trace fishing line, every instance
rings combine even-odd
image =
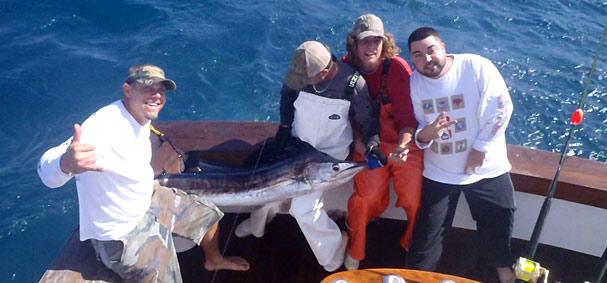
[[[171,139],[162,132],[154,127],[151,123],[149,127],[151,131],[152,132],[157,135],[158,139],[162,142],[167,142],[171,147],[178,155],[178,157],[180,161],[178,164],[178,168],[179,172],[181,172],[185,170],[185,161],[184,159],[185,153],[175,145]],[[162,173],[166,173],[166,169],[162,167]]]
[[[583,120],[583,108],[585,100],[588,95],[588,92],[594,72],[604,44],[607,33],[607,24],[606,24],[601,37],[598,48],[591,67],[579,105],[572,115],[571,119],[572,125],[568,133],[568,136],[563,150],[560,159],[555,176],[551,183],[547,194],[542,206],[529,243],[529,248],[527,254],[527,259],[532,260],[535,254],[538,244],[540,235],[544,225],[544,222],[551,205],[551,200],[555,192],[562,167],[566,158],[569,147],[570,141],[574,134],[575,129]],[[515,265],[515,272],[517,271],[517,267],[520,268],[520,265]]]
[[[173,149],[179,156],[181,158],[184,156],[184,152],[174,145],[174,144],[171,139],[162,132],[158,130],[152,125],[150,123],[150,129],[153,133],[157,135],[161,141],[166,141]]]
[[[236,225],[236,223],[240,214],[242,208],[242,204],[241,206],[238,206],[238,208],[236,212],[236,216],[235,216],[231,226],[230,230],[223,248],[221,252],[223,258],[224,256],[226,251],[232,235],[235,229]],[[253,171],[247,183],[246,190],[250,189],[251,184],[251,180],[252,180],[255,174],[259,164],[261,157],[266,145],[267,139],[265,139],[262,144],[254,166]],[[215,270],[215,271],[212,278],[211,283],[215,282],[216,275],[219,270]]]
[[[587,96],[588,91],[591,83],[592,76],[594,73],[600,54],[601,54],[603,45],[605,41],[605,39],[607,35],[607,24],[606,24],[601,38],[599,42],[599,44],[597,52],[595,55],[591,68],[585,87],[583,93],[582,97],[579,104],[578,109],[581,109]]]

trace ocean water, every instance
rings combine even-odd
[[[405,58],[410,62],[406,42],[409,33],[419,26],[435,26],[441,34],[450,53],[477,53],[490,59],[497,65],[508,85],[516,108],[507,135],[508,143],[557,152],[563,149],[569,127],[569,118],[579,103],[604,26],[607,22],[607,1],[496,1],[420,1],[383,0],[379,1],[245,1],[237,0],[215,1],[118,1],[64,0],[60,1],[0,0],[0,181],[0,282],[37,282],[60,249],[78,222],[78,205],[74,182],[53,190],[46,188],[36,174],[36,162],[44,151],[68,138],[72,133],[72,124],[81,122],[97,109],[120,98],[122,85],[128,66],[146,61],[162,66],[169,77],[178,83],[178,91],[168,94],[168,102],[159,120],[208,120],[279,121],[279,91],[293,51],[304,40],[318,40],[327,43],[338,57],[344,55],[346,36],[356,18],[363,13],[374,13],[383,19],[386,30],[394,34]],[[585,106],[586,118],[575,134],[569,154],[606,162],[607,146],[604,140],[607,127],[607,50],[599,58]]]

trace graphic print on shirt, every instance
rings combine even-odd
[[[430,147],[430,148],[434,153],[438,154],[438,144],[437,142],[433,142]]]
[[[446,112],[450,110],[449,103],[449,99],[446,97],[442,97],[444,98],[437,98],[436,101],[437,108],[437,112]]]
[[[444,155],[453,154],[453,143],[449,142],[447,143],[441,143],[440,145],[440,149],[441,153],[439,154]]]
[[[448,140],[452,138],[453,136],[453,134],[452,127],[447,127],[449,128],[446,128],[444,132],[443,132],[441,136],[441,140]],[[447,123],[451,121],[451,120],[450,116],[445,116],[445,120]]]
[[[467,140],[465,139],[463,140],[459,140],[455,142],[455,152],[457,153],[466,151],[467,147]]]
[[[467,125],[465,116],[455,119],[458,122],[452,126],[447,128],[441,135],[439,140],[435,141],[430,148],[434,153],[442,155],[455,154],[455,153],[466,152],[468,148],[466,139],[458,140],[454,142],[448,142],[454,138],[453,134],[463,132],[467,130]],[[433,114],[443,112],[447,112],[451,110],[459,110],[465,108],[465,104],[464,95],[460,93],[452,96],[433,99],[422,100],[422,105],[424,114]],[[447,123],[453,120],[451,116],[446,115],[444,119]]]
[[[455,133],[457,133],[461,132],[466,131],[466,121],[465,117],[461,117],[456,119],[457,123],[453,126],[455,126]]]
[[[435,113],[434,108],[434,104],[432,99],[427,99],[429,100],[424,100],[422,101],[422,105],[424,113],[425,114],[433,114]]]
[[[452,106],[452,108],[453,110],[462,109],[465,107],[463,94],[459,94],[451,96]]]
[[[499,116],[498,114],[498,119],[494,125],[494,126],[491,132],[492,137],[491,140],[495,138],[497,133],[502,126],[503,124],[505,108],[504,95],[499,95],[498,98],[498,110]]]

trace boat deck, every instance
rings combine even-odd
[[[204,256],[201,250],[196,247],[179,255],[184,282],[299,282],[303,283],[319,282],[331,273],[325,271],[317,262],[303,235],[292,217],[288,215],[278,215],[267,227],[264,237],[258,238],[251,236],[244,238],[237,238],[231,233],[232,227],[249,215],[229,213],[220,221],[220,247],[225,247],[225,255],[240,255],[251,263],[251,269],[246,272],[225,271],[209,272],[202,267]],[[72,238],[41,280],[41,282],[116,282],[120,279],[95,259],[94,253],[89,243],[77,241],[77,230]],[[480,264],[479,252],[475,245],[477,236],[474,231],[454,228],[450,243],[445,252],[437,272],[468,278],[483,282],[498,282],[493,269]],[[360,268],[404,268],[406,253],[399,245],[399,238],[406,226],[405,221],[381,218],[370,223],[368,229],[367,258],[360,263]],[[590,277],[598,258],[584,254],[540,244],[534,259],[550,270],[550,282],[582,282]],[[527,241],[513,239],[513,251],[517,256],[524,251]],[[343,218],[337,221],[343,229]],[[342,267],[335,272],[346,270]]]
[[[242,239],[231,236],[226,252],[227,255],[240,255],[251,262],[251,270],[247,272],[221,271],[217,273],[204,271],[200,268],[202,260],[202,254],[197,248],[180,254],[180,260],[184,266],[183,277],[189,282],[319,282],[331,273],[325,271],[317,262],[295,220],[290,215],[279,215],[267,226],[265,235],[261,239],[250,236]],[[476,232],[464,229],[454,228],[450,243],[436,272],[468,278],[483,282],[498,282],[494,269],[480,263],[480,253],[476,246]],[[360,268],[405,268],[406,251],[399,246],[399,239],[406,227],[406,221],[381,218],[369,223],[367,242],[367,258],[360,263]],[[550,270],[550,282],[558,281],[565,282],[582,282],[589,278],[599,258],[546,245],[539,245],[535,259]],[[242,221],[248,215],[227,214],[221,223],[222,244],[224,243],[233,224]],[[513,252],[518,256],[525,250],[527,241],[513,239]],[[344,230],[343,219],[338,222]],[[343,266],[335,272],[346,270]]]

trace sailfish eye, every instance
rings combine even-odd
[[[335,163],[333,164],[332,165],[332,170],[335,171],[339,171],[340,169],[340,168],[339,164]]]

